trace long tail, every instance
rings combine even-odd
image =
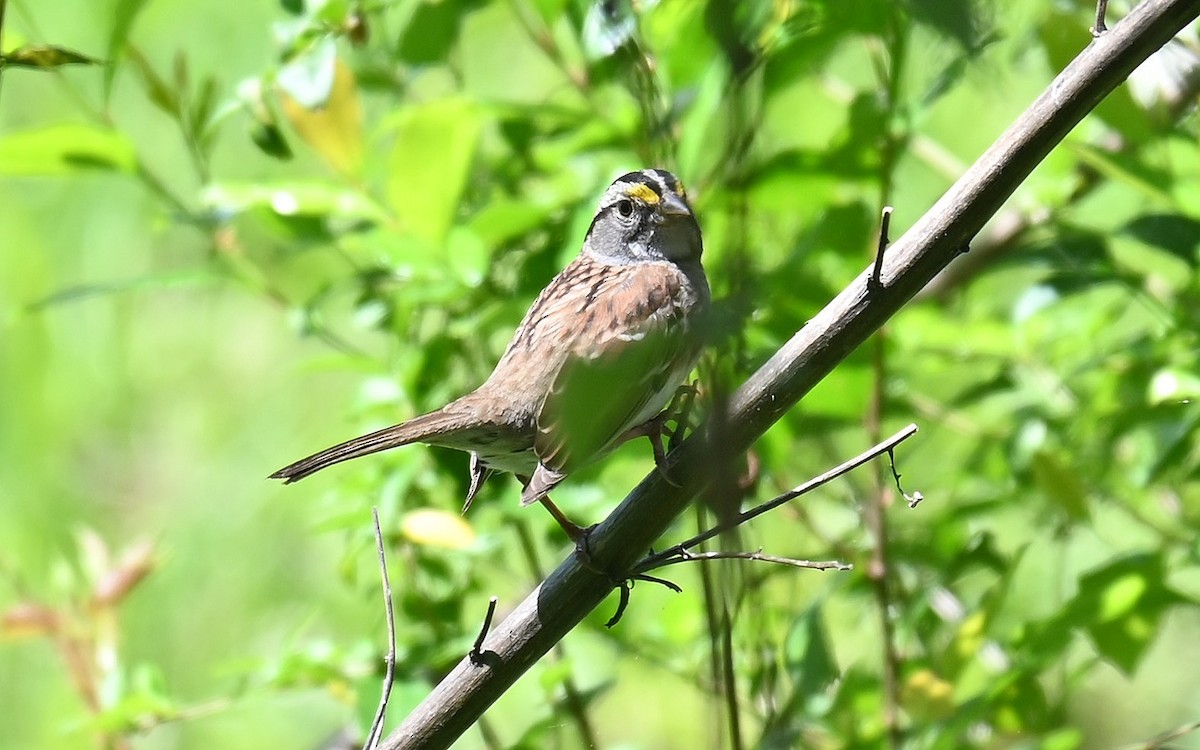
[[[282,479],[287,485],[337,463],[416,442],[421,442],[436,435],[442,435],[462,423],[462,417],[439,410],[412,419],[345,442],[328,448],[285,467],[270,475],[270,479]]]

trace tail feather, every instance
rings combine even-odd
[[[421,442],[452,429],[462,421],[462,417],[439,410],[412,419],[336,445],[302,459],[273,473],[269,478],[284,480],[284,484],[290,484],[337,463],[416,442]]]

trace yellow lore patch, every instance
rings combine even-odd
[[[638,199],[648,204],[656,204],[660,202],[660,197],[653,189],[646,185],[639,183],[631,184],[626,187],[626,193],[629,197]]]

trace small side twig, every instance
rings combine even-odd
[[[869,288],[878,289],[882,287],[882,282],[881,278],[884,255],[890,243],[889,237],[891,216],[894,210],[892,206],[885,206],[881,211],[880,231],[873,269],[869,281]]]
[[[1135,746],[1137,750],[1155,750],[1166,747],[1168,743],[1200,730],[1200,721],[1185,724],[1173,729],[1162,733],[1142,743]]]
[[[736,559],[766,562],[800,568],[818,570],[831,570],[848,571],[853,569],[853,565],[834,560],[824,561],[803,560],[765,554],[760,549],[754,552],[714,551],[699,553],[693,553],[688,550],[684,550],[674,558],[663,561],[659,567],[685,562],[725,559]],[[639,579],[650,579],[650,577],[642,575]]]
[[[488,607],[479,632],[468,655],[472,662],[477,665],[483,662],[482,656],[483,654],[482,649],[484,641],[491,627],[495,612],[498,600],[497,596],[491,596],[489,599]]]
[[[1096,16],[1094,25],[1090,30],[1094,39],[1107,32],[1106,19],[1106,12],[1108,0],[1098,0],[1097,5]]]
[[[764,554],[759,550],[754,552],[720,551],[694,553],[690,550],[703,542],[811,491],[885,453],[891,458],[893,475],[899,482],[899,475],[895,469],[893,452],[896,446],[916,433],[918,429],[915,424],[910,424],[892,436],[853,458],[779,496],[735,516],[659,553],[651,553],[631,569],[626,580],[618,584],[620,598],[615,613],[605,625],[610,628],[619,622],[628,605],[633,582],[642,581],[660,584],[678,593],[683,590],[671,581],[648,575],[649,571],[677,563],[726,559],[743,559],[817,570],[851,570],[854,566],[836,560],[822,561],[803,560]],[[920,493],[915,493],[915,502],[920,502]],[[910,498],[910,505],[916,504]]]
[[[375,750],[382,736],[390,694],[394,683],[396,654],[396,645],[395,622],[390,581],[387,570],[385,550],[379,516],[378,508],[373,506],[372,511],[375,538],[382,581],[389,644],[385,662],[385,672],[380,701],[367,739],[363,746],[363,750]]]
[[[910,509],[916,508],[919,503],[924,500],[923,495],[920,491],[916,491],[910,495],[903,490],[901,483],[901,475],[896,468],[895,458],[893,450],[889,449],[887,453],[889,460],[889,465],[895,485],[897,490],[906,501]]]
[[[918,429],[915,424],[910,424],[890,437],[851,459],[754,508],[735,515],[726,522],[717,525],[661,552],[647,556],[631,569],[630,576],[636,578],[650,570],[660,567],[694,547],[733,527],[738,526],[811,491],[851,471],[885,453],[891,453],[896,446],[916,433]]]

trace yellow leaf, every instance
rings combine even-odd
[[[927,668],[922,668],[909,675],[901,687],[901,697],[905,710],[914,716],[924,719],[944,718],[953,714],[955,707],[952,685]]]
[[[433,509],[422,509],[406,514],[401,523],[401,530],[405,537],[417,544],[454,549],[463,549],[472,545],[476,537],[474,530],[459,514]]]
[[[310,108],[303,105],[285,91],[280,92],[283,112],[296,133],[311,146],[336,170],[344,174],[356,174],[361,167],[363,150],[362,137],[362,112],[355,76],[342,60],[336,59],[333,82],[325,103]]]

